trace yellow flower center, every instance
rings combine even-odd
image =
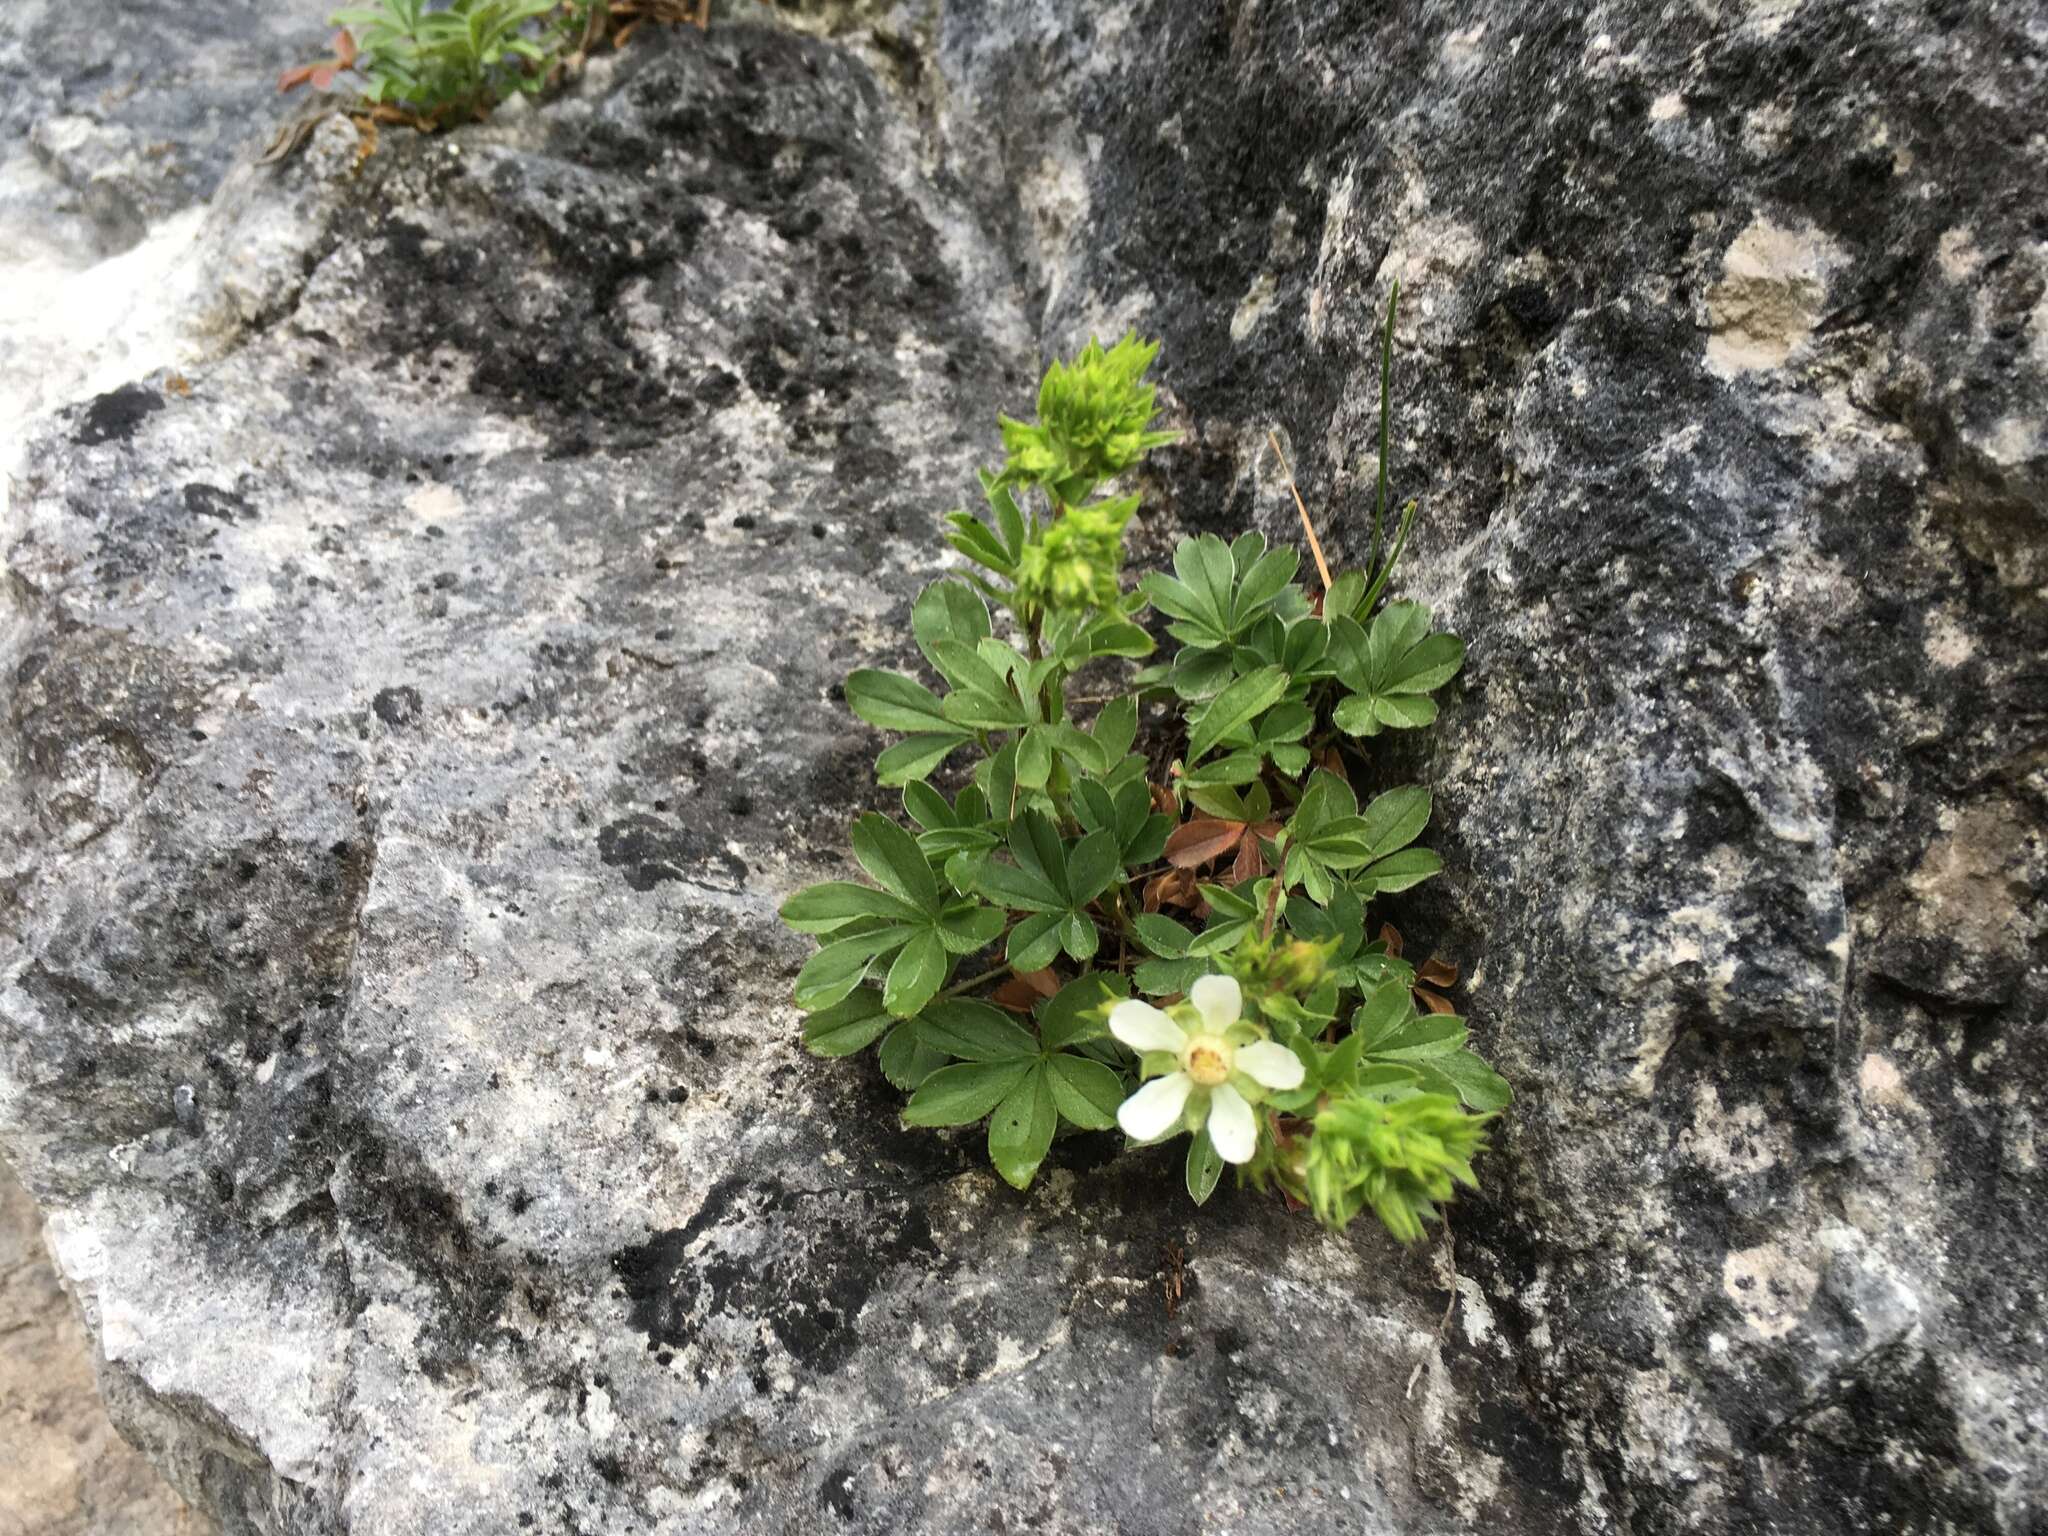
[[[1233,1046],[1216,1035],[1203,1034],[1190,1037],[1182,1053],[1182,1067],[1197,1084],[1211,1088],[1222,1085],[1231,1075],[1234,1056]]]

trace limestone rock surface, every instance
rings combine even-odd
[[[10,745],[0,770],[0,1141],[43,1206],[121,1425],[231,1532],[701,1531],[2030,1532],[2048,1515],[2039,1106],[2048,1087],[2048,669],[2048,307],[2043,28],[2023,5],[1474,6],[950,0],[646,34],[549,105],[431,140],[392,133],[361,170],[339,124],[282,171],[229,173],[208,214],[210,357],[180,394],[145,378],[79,402],[39,428],[14,483],[0,641]],[[975,1147],[900,1129],[878,1073],[804,1056],[786,989],[806,948],[773,920],[783,893],[841,869],[877,742],[834,697],[846,669],[905,662],[907,602],[941,566],[935,532],[1048,355],[1131,324],[1162,338],[1168,412],[1188,436],[1147,471],[1141,560],[1186,530],[1298,527],[1266,435],[1279,432],[1334,554],[1367,553],[1377,463],[1377,324],[1401,281],[1393,490],[1426,504],[1402,580],[1466,636],[1471,662],[1435,729],[1388,746],[1385,775],[1430,784],[1447,873],[1387,913],[1466,971],[1459,1000],[1519,1096],[1449,1243],[1411,1254],[1365,1227],[1339,1240],[1247,1192],[1189,1209],[1170,1156],[1077,1139],[1027,1198],[997,1183]]]

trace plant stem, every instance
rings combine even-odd
[[[1358,612],[1369,618],[1374,604],[1383,591],[1404,548],[1417,511],[1418,503],[1412,498],[1405,508],[1398,534],[1385,565],[1381,567],[1372,583]]]
[[[1399,292],[1398,279],[1392,287],[1383,338],[1380,416],[1380,445],[1377,492],[1369,569],[1378,568],[1388,493],[1390,441],[1390,396],[1393,335]],[[1370,603],[1361,612],[1370,616]]]
[[[936,996],[936,1000],[948,999],[999,978],[1013,969],[1007,963],[991,970],[943,989]]]

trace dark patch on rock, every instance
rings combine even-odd
[[[607,824],[597,834],[599,854],[605,864],[623,870],[626,882],[634,891],[650,891],[663,882],[700,880],[711,865],[733,882],[743,881],[748,873],[744,862],[723,847],[714,830],[697,821],[678,821],[642,813]]]
[[[422,710],[422,700],[418,690],[410,685],[381,688],[373,698],[372,707],[378,718],[391,728],[408,726],[418,721]]]
[[[780,1183],[727,1179],[714,1186],[690,1223],[620,1252],[613,1260],[631,1302],[630,1325],[647,1336],[649,1349],[682,1347],[719,1323],[766,1324],[799,1367],[827,1375],[845,1365],[862,1342],[857,1322],[862,1307],[883,1279],[902,1265],[929,1264],[940,1256],[928,1220],[913,1200],[856,1190],[794,1190]]]
[[[244,497],[215,486],[194,482],[183,487],[182,495],[187,510],[196,516],[208,517],[231,523],[239,519],[257,517],[255,506]]]
[[[163,395],[156,388],[143,384],[129,384],[99,395],[85,405],[73,441],[89,446],[127,440],[146,418],[164,407]]]

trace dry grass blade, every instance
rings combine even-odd
[[[313,109],[286,123],[279,128],[255,163],[262,165],[276,164],[288,159],[303,147],[321,122],[339,110],[339,104],[332,102],[323,102]]]
[[[1328,592],[1332,584],[1332,578],[1310,516],[1282,449],[1276,431],[1269,431],[1269,441],[1279,461],[1291,492],[1296,503],[1313,558],[1319,574],[1324,592]]]

